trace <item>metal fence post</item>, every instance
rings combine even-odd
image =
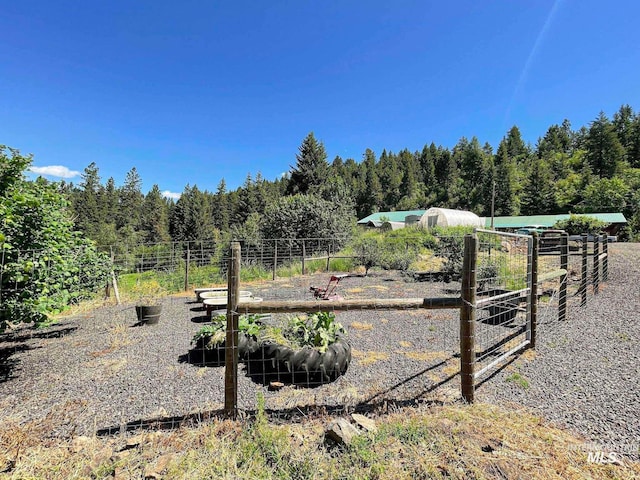
[[[460,356],[461,390],[463,399],[470,404],[474,401],[475,383],[474,375],[475,353],[476,287],[476,273],[478,249],[476,234],[464,236],[464,251],[461,294],[462,298],[462,305],[460,311]]]
[[[602,271],[602,281],[605,282],[608,280],[608,235],[604,235],[603,238],[604,239],[603,244],[603,250]]]
[[[564,270],[564,273],[560,277],[558,316],[559,321],[563,321],[566,320],[567,308],[567,285],[569,258],[568,234],[564,233],[561,237],[561,246],[560,269]]]
[[[229,263],[228,273],[227,306],[227,321],[225,349],[225,413],[235,418],[237,411],[237,390],[238,346],[238,303],[240,291],[240,270],[241,248],[239,242],[232,242]]]
[[[599,294],[600,271],[599,246],[601,237],[597,234],[594,238],[593,268],[593,283],[594,295]]]
[[[539,238],[537,232],[533,232],[533,236],[531,244],[531,274],[530,307],[529,330],[528,332],[529,348],[535,349],[536,345],[537,322],[538,312],[538,266]]]
[[[580,289],[581,295],[581,307],[586,306],[587,302],[588,275],[588,234],[582,234],[582,258],[581,281]]]

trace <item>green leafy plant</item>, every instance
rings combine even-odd
[[[346,332],[342,325],[335,321],[335,314],[331,312],[318,312],[307,315],[292,317],[283,327],[267,325],[262,322],[262,315],[243,315],[238,318],[238,331],[252,337],[262,343],[276,343],[288,346],[293,349],[308,347],[316,348],[320,353],[324,353],[330,345],[336,342],[340,336],[345,336]],[[196,344],[200,341],[205,348],[210,349],[226,340],[226,318],[223,314],[214,318],[212,324],[201,328],[192,339],[191,344]]]
[[[565,230],[570,235],[593,234],[599,234],[606,225],[606,223],[587,215],[576,215],[572,214],[568,219],[559,221],[554,225],[554,229]]]
[[[204,348],[209,349],[221,344],[226,340],[226,317],[224,314],[214,317],[212,324],[204,326],[195,334],[191,342],[192,345],[196,344],[201,341]],[[246,335],[258,338],[265,327],[262,322],[260,315],[241,315],[238,320],[238,330]]]
[[[296,317],[292,318],[288,326],[282,334],[300,348],[307,346],[317,348],[319,352],[323,353],[327,350],[328,346],[337,341],[338,337],[347,334],[340,323],[335,321],[335,314],[331,312],[317,312],[303,317]]]

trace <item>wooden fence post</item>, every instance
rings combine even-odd
[[[227,311],[227,321],[225,349],[225,413],[235,418],[237,411],[237,401],[238,395],[237,380],[238,358],[238,304],[240,292],[240,270],[241,248],[239,242],[232,242],[229,262],[228,266]]]
[[[593,267],[593,283],[594,295],[599,294],[600,270],[599,248],[600,240],[600,236],[595,234],[594,239]]]
[[[477,250],[477,236],[467,234],[464,238],[464,251],[461,294],[462,304],[460,311],[460,356],[461,390],[463,399],[470,404],[474,401],[475,383],[474,373],[475,355],[476,285]]]
[[[581,281],[580,289],[581,295],[581,307],[586,306],[587,302],[588,275],[588,234],[582,234],[582,258]]]
[[[533,232],[532,246],[531,251],[531,280],[530,303],[530,313],[528,339],[530,341],[529,348],[535,349],[536,345],[537,322],[538,312],[538,282],[539,238],[537,232]]]
[[[566,320],[567,308],[567,285],[569,258],[568,234],[564,233],[561,237],[561,246],[560,269],[562,269],[566,272],[560,276],[559,298],[558,311],[558,319],[562,321]]]
[[[302,275],[304,275],[306,274],[305,270],[305,266],[306,248],[305,241],[303,238],[302,243],[302,262],[301,260],[302,266]]]
[[[187,243],[186,261],[185,266],[184,287],[184,291],[187,291],[189,287],[189,271],[190,257],[190,253],[189,244]]]
[[[272,280],[276,280],[276,274],[278,258],[278,244],[277,239],[274,239],[274,250],[273,265],[272,276]]]

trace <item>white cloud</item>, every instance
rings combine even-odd
[[[166,190],[162,192],[162,196],[166,198],[168,198],[176,200],[180,198],[181,194],[182,193],[175,193],[168,190]]]
[[[52,165],[50,166],[45,166],[41,167],[33,166],[29,168],[29,171],[41,175],[43,175],[64,178],[72,178],[80,175],[79,171],[70,170],[68,167],[57,165]]]

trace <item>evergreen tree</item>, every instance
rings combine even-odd
[[[614,115],[612,124],[620,143],[626,152],[630,148],[632,137],[632,130],[635,117],[634,113],[631,107],[627,104],[620,107],[620,109]]]
[[[629,133],[628,142],[627,156],[627,160],[630,166],[634,168],[640,168],[640,113],[634,119],[631,125]]]
[[[118,230],[123,232],[125,238],[139,231],[141,219],[141,210],[144,197],[141,191],[142,181],[135,166],[127,173],[124,184],[118,191],[119,201],[119,205],[117,226]]]
[[[401,190],[401,186],[403,179],[402,166],[397,156],[391,152],[389,153],[384,149],[376,166],[379,179],[381,185],[385,185],[382,194],[382,200],[379,206],[380,210],[387,211],[394,210],[402,195]]]
[[[516,160],[508,155],[510,146],[505,137],[501,142],[494,158],[495,174],[495,216],[503,216],[516,215],[518,212],[518,199],[516,193],[518,189],[518,184],[516,172]]]
[[[327,162],[327,157],[323,143],[315,139],[313,132],[310,132],[304,140],[299,148],[299,152],[296,156],[296,166],[292,167],[290,180],[287,190],[287,194],[294,194],[299,193],[306,194],[314,187],[318,187],[327,179],[329,166]]]
[[[521,215],[534,215],[555,213],[556,208],[555,201],[555,193],[553,181],[550,169],[546,161],[540,158],[534,157],[530,166],[524,186],[521,199]]]
[[[380,210],[380,206],[382,202],[383,196],[382,188],[378,176],[376,169],[376,160],[374,152],[367,148],[364,154],[364,160],[362,164],[363,182],[362,189],[360,193],[360,198],[358,202],[358,217],[361,218],[365,217]]]
[[[87,237],[95,239],[97,231],[104,220],[104,213],[100,207],[99,202],[100,179],[95,161],[85,168],[81,176],[82,180],[79,186],[80,190],[76,191],[73,197],[73,206],[76,216],[76,227],[80,230],[84,232]]]
[[[586,159],[595,175],[604,178],[610,178],[620,171],[622,166],[624,151],[612,124],[603,112],[600,112],[598,118],[592,122],[585,141]]]
[[[437,148],[433,142],[428,146],[425,144],[420,154],[419,159],[421,170],[421,174],[422,181],[428,188],[432,188],[435,181],[435,160],[437,153]]]
[[[170,241],[169,229],[168,206],[167,202],[163,197],[157,184],[154,184],[152,188],[145,197],[142,209],[142,217],[141,228],[143,236],[144,243],[158,243]]]
[[[213,203],[214,219],[214,227],[221,231],[227,231],[229,227],[229,219],[230,217],[228,195],[226,189],[226,183],[224,178],[219,181]]]

